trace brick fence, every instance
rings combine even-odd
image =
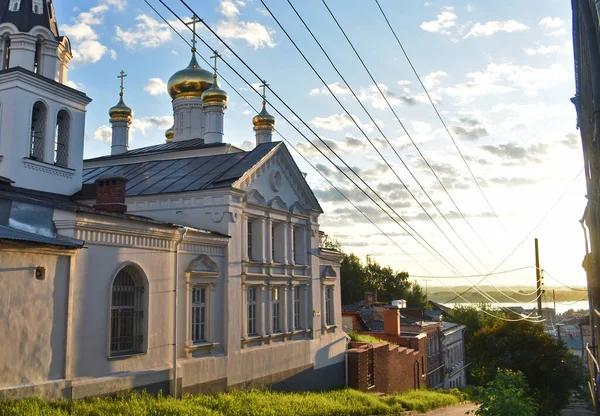
[[[363,391],[371,391],[383,393],[395,393],[417,388],[426,387],[426,369],[423,363],[423,352],[410,348],[383,343],[374,343],[374,344],[351,342],[348,351],[348,385],[352,388]],[[370,387],[369,378],[370,374],[374,383]],[[369,361],[372,356],[372,365]]]

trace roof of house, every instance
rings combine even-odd
[[[109,174],[127,178],[126,191],[126,197],[134,196],[225,188],[229,187],[277,146],[281,142],[272,142],[258,145],[252,151],[220,154],[165,160],[160,160],[121,164],[83,169],[83,180],[84,190],[74,196],[79,199],[86,199],[92,197],[91,190],[85,189],[85,185],[93,185],[98,177]],[[103,158],[119,158],[142,154],[153,154],[193,148],[194,143],[176,142],[129,151],[121,155]],[[195,146],[207,146],[200,143],[199,138],[188,142],[196,142]],[[168,146],[175,144],[179,146]],[[182,147],[188,145],[193,147]]]
[[[20,32],[26,33],[37,26],[41,26],[50,30],[57,38],[60,36],[52,2],[52,0],[43,0],[42,13],[38,14],[33,12],[33,0],[21,0],[19,10],[17,11],[9,11],[11,0],[0,0],[0,23],[11,23],[15,25]]]
[[[16,229],[8,226],[0,225],[0,242],[16,242],[28,244],[57,246],[56,247],[69,249],[78,248],[82,248],[84,244],[84,241],[64,236],[58,235],[52,237],[39,234]]]
[[[372,319],[373,311],[373,307],[364,307],[364,301],[359,302],[354,304],[342,306],[342,312],[358,312],[370,331],[384,331],[384,323],[380,321],[375,321]],[[401,328],[403,325],[408,326],[419,327],[423,329],[430,326],[439,326],[440,322],[432,321],[406,314],[401,314]]]

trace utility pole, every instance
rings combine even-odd
[[[537,296],[538,312],[540,317],[543,317],[542,312],[542,290],[541,273],[539,257],[538,239],[535,237],[535,250],[536,272],[536,278]]]

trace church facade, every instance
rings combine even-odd
[[[119,102],[108,111],[113,130],[111,154],[83,161],[85,113],[90,97],[66,86],[70,49],[69,40],[59,34],[51,0],[0,0],[0,285],[0,397],[44,396],[78,398],[137,389],[174,394],[212,392],[226,389],[269,386],[284,390],[325,389],[344,385],[346,338],[341,328],[340,253],[324,248],[318,220],[323,210],[284,144],[271,140],[276,120],[264,109],[252,120],[257,145],[248,152],[226,143],[224,133],[227,93],[220,88],[216,73],[200,68],[193,52],[189,67],[175,73],[167,85],[173,101],[174,126],[166,132],[165,144],[129,150],[129,129],[133,116],[121,90]]]

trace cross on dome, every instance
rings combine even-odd
[[[185,25],[189,28],[191,24],[192,28],[193,35],[192,42],[192,52],[196,53],[196,44],[197,42],[196,37],[197,37],[196,32],[196,23],[202,22],[201,21],[197,15],[193,15],[192,20]]]
[[[116,77],[119,78],[120,78],[121,85],[120,86],[120,96],[122,97],[124,94],[124,78],[128,76],[122,69],[119,76]]]
[[[266,83],[267,82],[263,80],[261,85],[258,87],[263,89],[261,97],[262,96],[263,101],[262,103],[264,107],[266,103],[266,88],[270,85]]]
[[[214,59],[214,67],[213,65],[214,73],[213,78],[216,78],[217,76],[217,61],[220,56],[216,50],[213,50],[214,54],[209,58]]]

